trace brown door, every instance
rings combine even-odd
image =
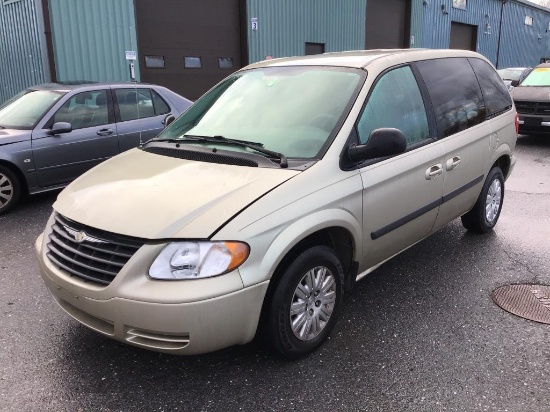
[[[242,66],[241,57],[241,47],[240,0],[135,0],[136,12],[139,61],[142,82],[159,84],[169,88],[187,98],[195,100],[219,81]]]
[[[367,0],[366,25],[366,32],[365,49],[391,48],[408,48],[409,46],[410,0]]]
[[[449,49],[460,49],[467,50],[476,51],[477,47],[477,26],[471,25],[455,22],[451,22],[450,44]]]

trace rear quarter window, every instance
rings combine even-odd
[[[510,94],[507,89],[502,80],[495,70],[486,62],[480,59],[470,58],[469,60],[477,76],[481,88],[485,103],[488,118],[494,117],[512,108],[512,100]]]
[[[484,121],[486,117],[486,110],[480,87],[472,67],[466,58],[444,58],[417,62],[416,65],[420,72],[427,87],[436,117],[439,138],[446,137],[476,125]]]

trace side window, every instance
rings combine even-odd
[[[512,100],[510,94],[507,89],[502,80],[495,70],[486,62],[480,59],[474,58],[469,59],[469,60],[477,76],[485,102],[488,118],[493,117],[508,110],[512,107]]]
[[[440,138],[448,136],[483,122],[486,116],[484,103],[477,79],[471,66],[466,58],[446,58],[417,62],[416,64],[421,73],[429,92],[436,116]]]
[[[415,78],[409,66],[404,66],[393,70],[383,75],[375,85],[362,112],[357,125],[360,142],[365,143],[373,130],[380,128],[396,128],[401,130],[407,139],[407,145],[415,144],[430,137],[427,117],[423,100]]]
[[[155,90],[152,90],[152,95],[154,107],[155,114],[157,115],[161,115],[170,113],[171,110],[167,103],[160,96]]]
[[[143,118],[154,117],[155,113],[151,91],[150,89],[138,88],[132,89],[115,89],[115,93],[120,115],[120,121],[124,122]]]
[[[58,122],[67,122],[71,124],[73,130],[90,127],[94,127],[104,125],[109,123],[109,117],[107,99],[107,90],[99,90],[80,93],[73,96],[54,114],[51,124]]]

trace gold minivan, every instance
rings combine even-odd
[[[44,232],[35,243],[43,279],[59,305],[76,320],[102,334],[138,347],[174,354],[197,354],[251,341],[258,332],[276,353],[294,359],[319,347],[334,327],[346,293],[362,278],[391,258],[460,216],[467,230],[483,233],[495,227],[503,204],[504,184],[516,161],[513,155],[517,134],[517,116],[511,97],[492,65],[478,53],[455,50],[370,50],[271,60],[247,66],[218,83],[152,141],[108,160],[77,179],[60,194]]]

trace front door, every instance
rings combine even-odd
[[[33,132],[32,139],[33,153],[39,185],[45,187],[66,184],[102,161],[115,155],[119,152],[114,116],[110,104],[110,92],[106,90],[93,90],[72,95],[42,127],[38,126]],[[71,132],[55,135],[50,135],[49,131],[52,125],[58,122],[66,122],[71,124],[72,128]]]
[[[372,90],[357,124],[360,143],[365,143],[373,130],[381,128],[396,128],[402,131],[407,141],[407,152],[388,159],[375,160],[360,169],[363,183],[363,217],[364,259],[361,270],[365,270],[383,261],[425,237],[429,234],[436,219],[443,189],[442,166],[444,151],[440,143],[432,139],[424,99],[409,65],[390,70],[380,77]]]

